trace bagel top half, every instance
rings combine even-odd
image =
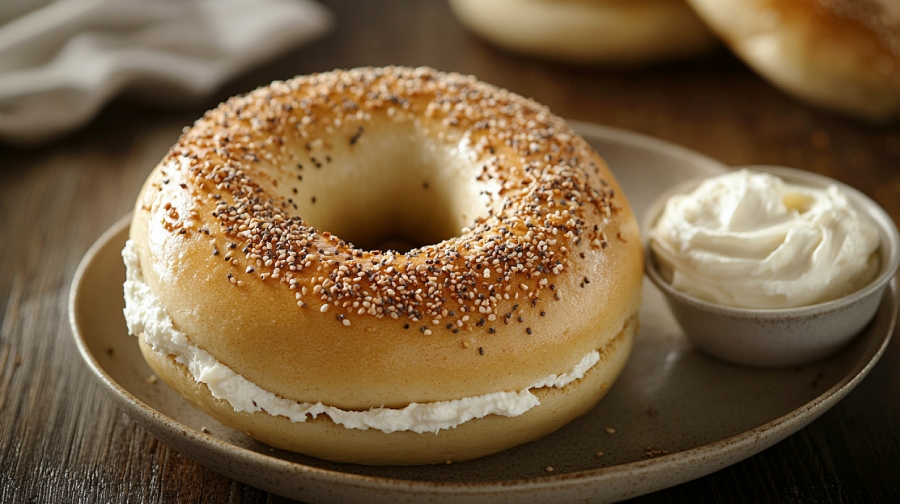
[[[144,279],[179,332],[242,377],[283,398],[353,410],[450,400],[500,391],[522,391],[540,378],[571,371],[587,354],[609,343],[638,311],[642,273],[641,240],[630,206],[606,165],[568,125],[535,102],[468,77],[431,70],[388,67],[316,74],[274,84],[225,102],[191,126],[150,175],[136,203],[130,234]],[[404,253],[382,245],[400,242],[412,247]]]

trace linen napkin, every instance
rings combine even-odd
[[[0,140],[12,143],[35,143],[47,140],[78,127],[93,118],[106,102],[126,89],[150,93],[156,100],[183,101],[212,92],[225,81],[256,64],[325,33],[333,23],[330,11],[309,0],[4,0],[0,4]]]

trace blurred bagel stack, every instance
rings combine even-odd
[[[714,48],[718,39],[763,78],[790,95],[810,104],[872,122],[890,122],[900,117],[900,0],[489,0],[450,0],[450,5],[463,24],[480,37],[502,48],[531,56],[573,64],[633,68],[661,62],[701,56]]]

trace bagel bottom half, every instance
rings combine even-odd
[[[236,412],[227,401],[215,398],[205,384],[195,381],[185,366],[175,361],[175,357],[155,351],[139,336],[140,347],[144,358],[159,378],[191,402],[226,425],[274,447],[338,462],[350,462],[374,465],[403,465],[444,463],[448,461],[464,461],[488,455],[545,436],[588,412],[606,393],[623,369],[631,352],[638,323],[637,315],[632,315],[618,335],[599,350],[601,360],[588,370],[583,377],[560,388],[546,387],[532,390],[541,404],[516,417],[489,415],[437,433],[418,433],[407,431],[388,433],[373,429],[363,430],[346,428],[333,422],[325,414],[303,422],[294,422],[283,416],[274,416],[264,412]]]

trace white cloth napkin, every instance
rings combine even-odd
[[[229,78],[278,53],[325,33],[331,26],[332,18],[328,10],[309,0],[0,0],[0,140],[17,143],[34,143],[54,137],[89,121],[107,101],[125,89],[152,93],[154,98],[183,101],[209,93]]]

